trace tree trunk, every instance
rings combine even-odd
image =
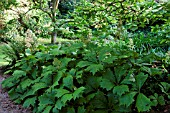
[[[58,4],[60,0],[52,0],[53,6],[51,10],[52,16],[53,28],[54,28],[53,32],[51,36],[51,44],[55,44],[56,42],[57,35],[56,26],[56,9],[58,8]]]
[[[55,29],[54,28],[51,38],[51,44],[55,44],[56,43],[57,33]]]

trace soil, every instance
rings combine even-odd
[[[23,108],[22,105],[18,105],[11,101],[9,97],[7,92],[3,89],[2,88],[1,83],[7,76],[8,75],[3,75],[2,68],[0,68],[0,113],[32,113],[32,112],[30,108]]]

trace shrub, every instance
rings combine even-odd
[[[36,41],[33,37],[28,37],[26,38],[21,40],[17,39],[19,40],[13,39],[9,39],[5,45],[4,43],[4,45],[1,50],[2,50],[2,54],[6,57],[4,59],[8,61],[9,63],[10,64],[6,67],[10,67],[9,68],[15,65],[17,61],[19,61],[24,57],[26,56],[26,49],[28,48],[32,51],[30,52],[34,52],[36,47],[37,42]]]
[[[28,49],[25,57],[18,62],[13,69],[14,72],[12,76],[3,81],[2,86],[7,89],[11,99],[18,103],[22,103],[24,107],[33,107],[33,112],[42,113],[40,112],[47,113],[51,112],[56,113],[67,113],[65,112],[74,113],[104,113],[127,112],[144,112],[155,108],[160,109],[162,105],[169,103],[170,95],[169,91],[170,87],[169,73],[166,69],[170,62],[168,59],[165,67],[163,60],[167,56],[163,57],[158,56],[154,53],[139,54],[131,49],[120,41],[110,44],[106,44],[102,43],[96,44],[92,42],[78,42],[71,44],[67,44],[60,46],[52,45],[54,46],[39,46],[36,52],[32,53]]]

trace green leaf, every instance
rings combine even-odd
[[[82,68],[90,65],[94,63],[87,61],[80,61],[77,65],[76,67],[78,67]]]
[[[92,73],[93,73],[93,75],[100,70],[103,70],[103,65],[99,64],[92,64],[89,66],[84,70],[89,71]]]
[[[99,108],[99,109],[103,108],[107,108],[108,106],[107,107],[108,103],[107,105],[107,100],[104,93],[100,91],[98,91],[95,96],[95,98],[90,101],[91,106],[93,106],[95,108]]]
[[[150,68],[150,72],[152,73],[150,73],[152,76],[157,75],[161,75],[162,74],[162,70],[160,69],[154,68]]]
[[[8,78],[3,81],[2,81],[1,85],[2,83],[2,88],[9,88],[15,85],[13,82],[14,81],[14,77],[12,76]]]
[[[69,106],[67,109],[67,113],[76,113],[74,108],[72,107],[70,108]]]
[[[57,75],[54,75],[54,82],[52,86],[53,87],[58,86],[60,84],[58,83],[62,77],[64,72],[62,71],[58,71]]]
[[[152,102],[151,100],[151,106],[157,106],[158,105],[158,101],[157,100],[153,100]]]
[[[153,93],[155,94],[148,97],[151,99],[151,106],[157,106],[158,104],[158,99],[157,101],[158,97],[158,94],[157,93]]]
[[[22,100],[27,97],[32,95],[36,95],[35,94],[33,91],[33,89],[30,89],[26,91],[21,97]]]
[[[30,86],[31,85],[33,80],[32,80],[28,78],[24,80],[21,80],[23,81],[19,84],[21,84],[22,89],[24,89]]]
[[[86,98],[87,102],[91,100],[95,97],[96,93],[91,93],[93,94],[89,94]]]
[[[65,106],[65,103],[62,102],[61,99],[59,99],[56,101],[55,108],[56,108],[60,110],[63,109],[61,108]]]
[[[35,104],[35,102],[37,98],[35,97],[31,97],[33,98],[28,98],[24,101],[23,106],[24,107],[28,107],[26,108],[30,107],[30,105],[34,106]]]
[[[129,89],[127,85],[121,85],[119,86],[115,86],[113,89],[113,93],[115,94],[119,94],[117,95],[122,96],[122,94],[126,94],[124,93],[129,92]]]
[[[9,92],[8,90],[8,93],[11,99],[13,100],[21,97],[22,95],[16,92],[15,89],[16,88],[12,88]]]
[[[140,93],[139,93],[137,97],[136,104],[136,108],[137,106],[138,112],[140,112],[149,111],[151,108],[151,103],[150,99],[145,96],[144,94]]]
[[[41,105],[45,105],[54,104],[55,99],[53,94],[51,93],[44,93],[44,94],[38,97],[39,101],[40,106]]]
[[[136,92],[132,92],[128,93],[124,95],[119,98],[119,105],[126,105],[124,106],[129,107],[134,101],[134,96],[138,93]]]
[[[103,75],[103,78],[106,79],[110,80],[112,83],[116,83],[116,79],[115,76],[110,68],[109,67]]]
[[[130,72],[131,71],[130,69],[128,74],[127,74],[125,78],[121,81],[121,84],[135,84],[135,78],[133,72]]]
[[[111,56],[107,58],[102,61],[105,62],[109,64],[111,64],[116,60],[118,59],[118,56]]]
[[[139,73],[136,77],[136,81],[139,92],[144,83],[147,79],[148,77],[148,75],[146,75],[143,73]]]
[[[54,107],[52,111],[54,113],[59,113],[59,110],[58,109]]]
[[[55,55],[61,55],[65,53],[65,52],[66,51],[60,50],[57,48],[56,48],[52,50],[51,49],[50,54],[57,56]]]
[[[100,62],[101,62],[112,55],[109,53],[114,50],[112,49],[114,48],[104,47],[100,50],[99,49],[99,53],[98,58]]]
[[[168,92],[170,89],[170,84],[166,82],[161,82],[161,85],[159,85],[161,88],[162,92],[167,93],[168,93]]]
[[[85,93],[88,93],[92,91],[98,90],[98,88],[100,85],[101,77],[91,76],[90,75],[87,79],[87,83],[85,91]]]
[[[59,98],[65,94],[67,94],[71,92],[65,89],[59,88],[61,89],[56,89],[55,92],[56,90],[56,95],[55,96]]]
[[[61,62],[58,58],[54,58],[53,65],[57,67],[58,69],[60,67],[61,63]]]
[[[17,79],[23,76],[26,76],[26,72],[21,70],[15,70],[13,74],[14,77],[15,75],[15,79]]]
[[[84,109],[84,106],[79,106],[78,108],[78,112],[76,113],[85,113],[86,111],[86,109]]]
[[[101,82],[100,81],[100,85],[104,90],[105,88],[108,92],[110,90],[115,86],[110,80],[103,78]]]
[[[72,90],[73,86],[73,79],[72,75],[68,75],[64,78],[63,79],[63,85]]]
[[[52,108],[52,106],[47,106],[42,113],[50,113],[50,112]]]
[[[86,88],[82,86],[82,87],[79,88],[74,91],[73,96],[74,101],[75,99],[81,97],[85,89]]]
[[[115,70],[115,74],[116,76],[115,75],[117,82],[118,83],[119,83],[123,76],[127,71],[127,70],[122,67],[117,67],[113,70]]]
[[[32,86],[33,92],[34,93],[39,90],[45,88],[47,88],[47,84],[46,84],[42,82],[38,82],[40,83],[36,83]]]
[[[60,60],[61,62],[61,67],[66,67],[71,60],[72,62],[72,59],[70,58],[65,58],[67,57],[64,58]]]
[[[158,99],[158,103],[161,105],[165,105],[165,101],[163,96],[159,96]]]
[[[41,113],[46,107],[46,105],[39,105],[37,111],[35,112]]]
[[[73,95],[71,94],[65,94],[65,95],[61,97],[61,102],[65,103],[64,104],[68,101],[70,101],[73,97]]]

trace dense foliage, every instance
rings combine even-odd
[[[55,113],[60,112],[82,113],[89,112],[103,113],[118,112],[131,112],[135,110],[139,112],[148,111],[152,108],[169,103],[168,99],[170,98],[169,89],[170,88],[168,71],[166,66],[169,62],[165,62],[160,59],[167,59],[159,56],[155,53],[140,54],[132,50],[120,41],[121,44],[112,43],[111,45],[102,43],[98,44],[91,43],[84,43],[80,42],[69,45],[43,47],[45,46],[39,46],[37,52],[31,53],[28,49],[27,57],[25,57],[13,67],[14,72],[12,76],[3,82],[2,85],[8,89],[10,97],[17,103],[22,103],[26,107],[32,106],[35,112],[42,112],[47,113],[51,111]],[[163,68],[160,64],[165,66]]]
[[[24,37],[22,42],[15,41],[8,43],[7,49],[4,49],[4,53],[13,62],[8,72],[13,74],[2,83],[3,88],[6,88],[12,100],[17,103],[21,104],[25,107],[32,107],[33,112],[42,113],[97,113],[146,112],[152,110],[160,112],[164,107],[163,106],[170,104],[170,38],[169,3],[158,3],[153,0],[81,0],[76,2],[71,0],[63,0],[59,5],[59,10],[56,10],[56,16],[51,17],[52,14],[50,9],[44,10],[48,6],[47,1],[41,2],[30,0],[29,9],[27,12],[16,12],[19,16],[8,21],[3,31],[6,34],[1,37],[19,38]],[[61,38],[77,39],[76,41],[53,45],[41,45],[37,46],[34,39],[39,38],[47,38],[55,31]],[[30,43],[26,38],[34,40]]]

